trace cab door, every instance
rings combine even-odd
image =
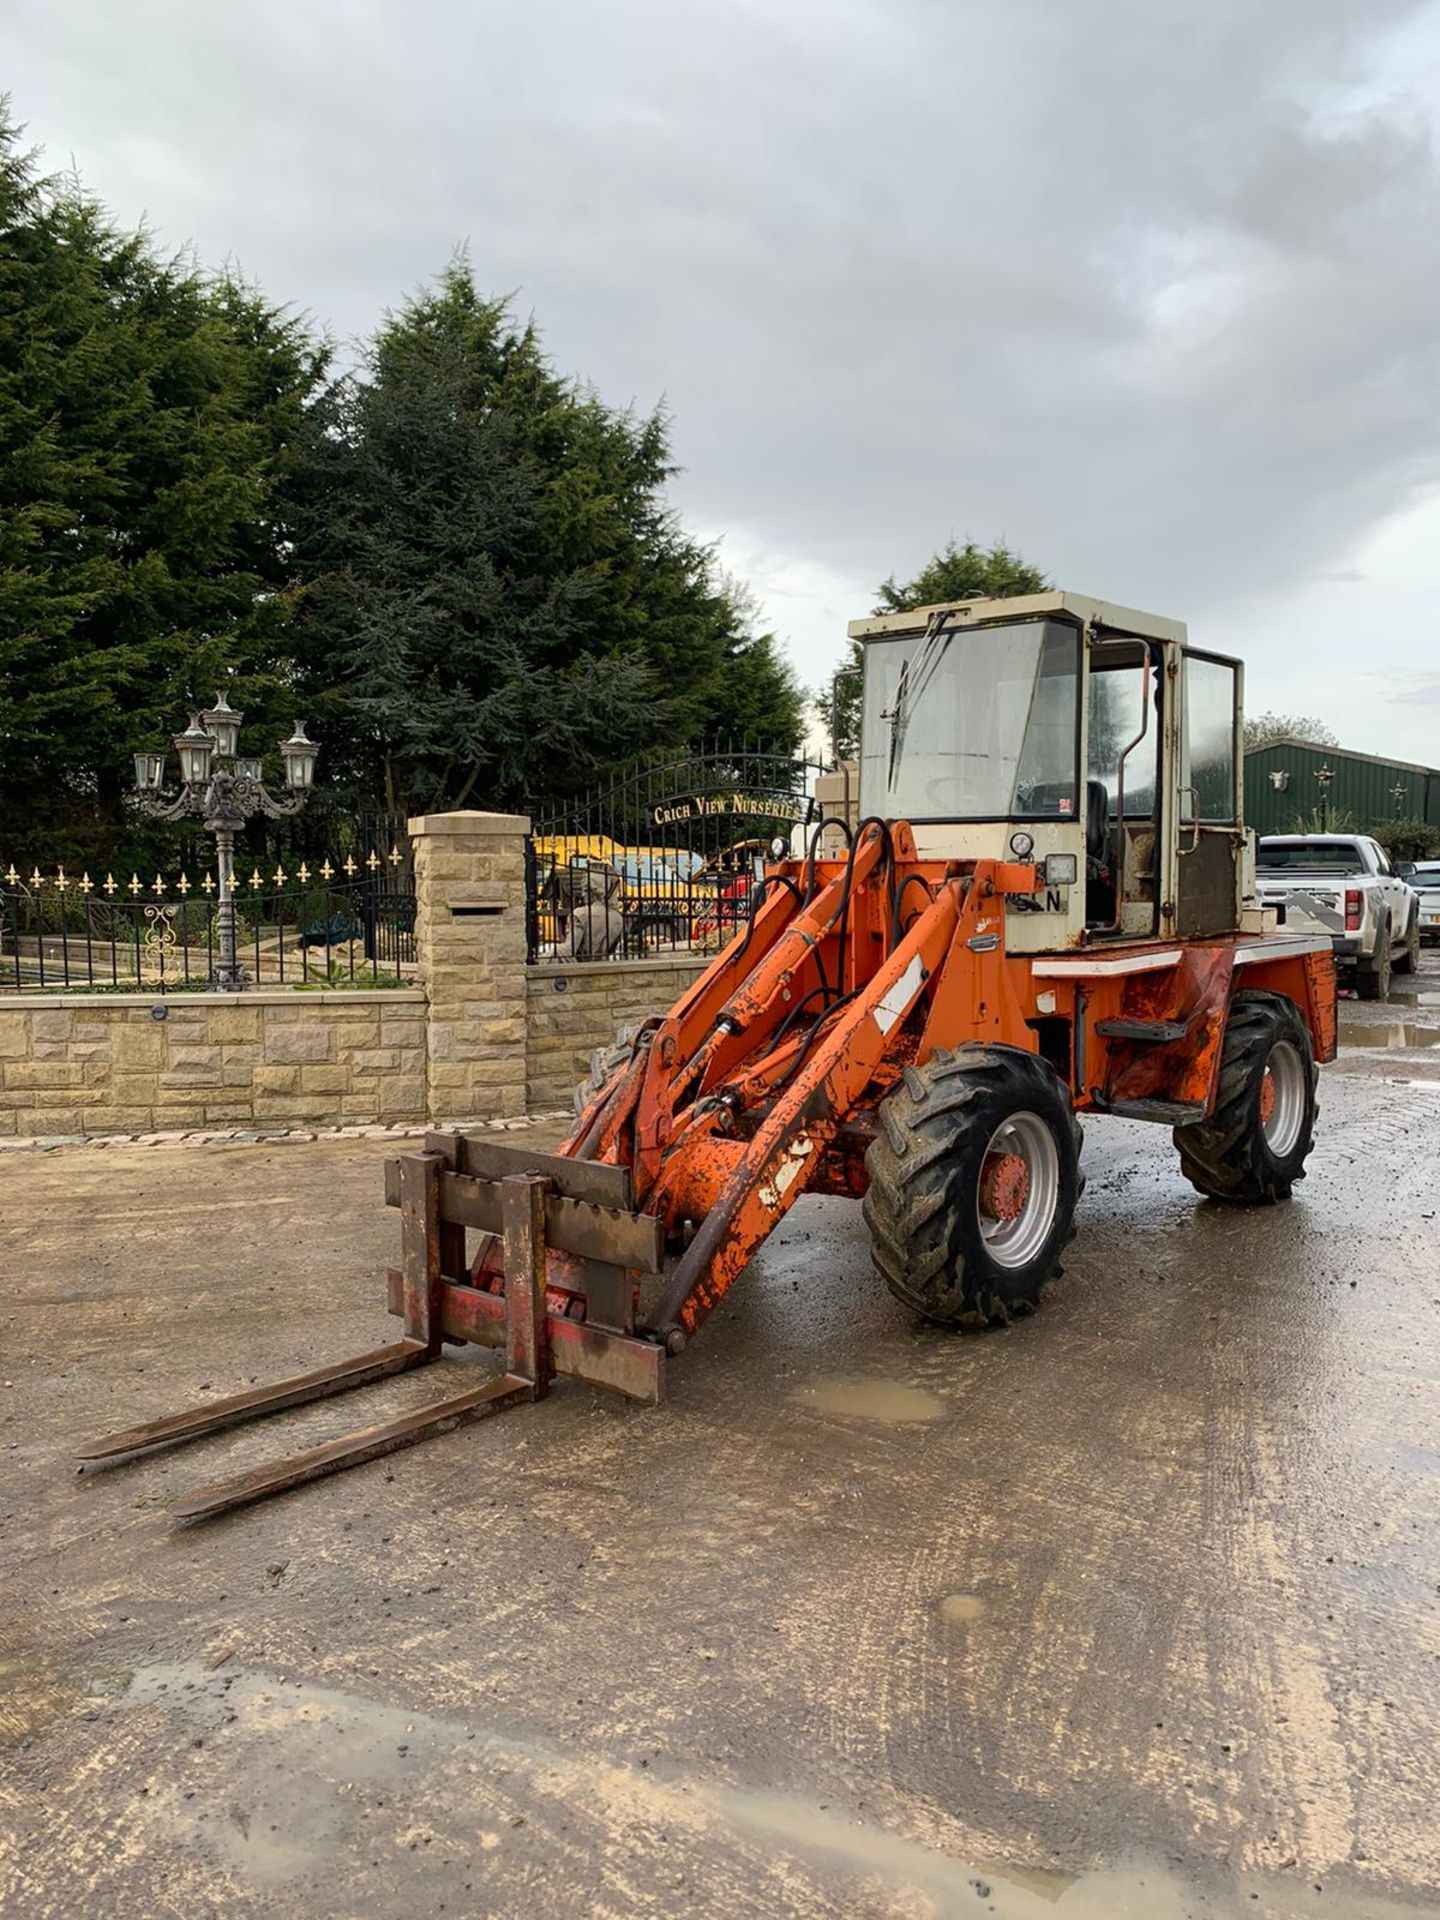
[[[1238,927],[1245,842],[1239,724],[1243,696],[1242,669],[1238,661],[1187,649],[1182,652],[1179,685],[1180,742],[1175,875],[1175,934],[1184,937],[1232,932]]]
[[[1163,646],[1136,637],[1106,637],[1092,641],[1088,651],[1085,802],[1086,842],[1086,926],[1089,939],[1147,936],[1157,931],[1163,824],[1161,762],[1165,678]]]

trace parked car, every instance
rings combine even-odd
[[[1290,931],[1329,935],[1339,969],[1350,976],[1360,999],[1384,999],[1389,991],[1391,971],[1412,972],[1418,963],[1421,928],[1421,897],[1393,867],[1384,850],[1369,836],[1329,834],[1261,837],[1256,857],[1257,890],[1263,905],[1274,908],[1281,926]]]
[[[1406,876],[1409,885],[1419,896],[1420,936],[1422,943],[1431,944],[1440,943],[1440,861],[1417,862],[1410,868]]]

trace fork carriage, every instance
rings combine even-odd
[[[657,1270],[662,1255],[658,1220],[629,1210],[629,1170],[542,1155],[480,1136],[446,1132],[426,1136],[423,1150],[385,1162],[385,1199],[401,1214],[401,1264],[387,1272],[387,1305],[402,1320],[402,1338],[346,1360],[107,1436],[79,1450],[78,1460],[92,1466],[194,1439],[440,1361],[445,1343],[475,1343],[504,1350],[504,1369],[481,1385],[409,1413],[197,1489],[168,1504],[175,1519],[200,1520],[378,1457],[546,1395],[555,1374],[571,1375],[645,1404],[656,1404],[663,1393],[665,1349],[634,1334],[637,1277]],[[467,1231],[482,1234],[485,1285],[475,1285],[467,1258]],[[575,1290],[559,1290],[549,1283],[552,1262]]]

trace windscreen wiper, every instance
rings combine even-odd
[[[956,629],[942,626],[943,615],[931,615],[920,648],[913,661],[902,664],[894,706],[888,717],[891,723],[889,759],[887,773],[887,790],[893,790],[912,705],[921,697]]]

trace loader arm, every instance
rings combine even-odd
[[[943,963],[956,931],[962,882],[948,882],[869,981],[814,1024],[812,1044],[802,1047],[753,1138],[739,1141],[710,1133],[695,1142],[683,1131],[673,1143],[648,1206],[663,1219],[679,1204],[696,1207],[709,1186],[715,1190],[698,1228],[643,1325],[673,1351],[694,1333],[802,1192],[845,1117],[873,1078],[904,1022]]]
[[[847,861],[806,894],[793,876],[775,872],[765,877],[766,894],[749,927],[739,933],[664,1019],[642,1036],[635,1055],[560,1148],[563,1154],[631,1165],[637,1200],[647,1204],[660,1173],[662,1157],[676,1136],[678,1117],[725,1083],[742,1066],[748,1071],[768,1052],[766,1042],[801,1016],[816,998],[831,1003],[854,977],[844,938],[848,916],[873,893],[880,865],[893,873],[897,854],[914,854],[907,828],[898,847],[890,828],[866,822]]]

